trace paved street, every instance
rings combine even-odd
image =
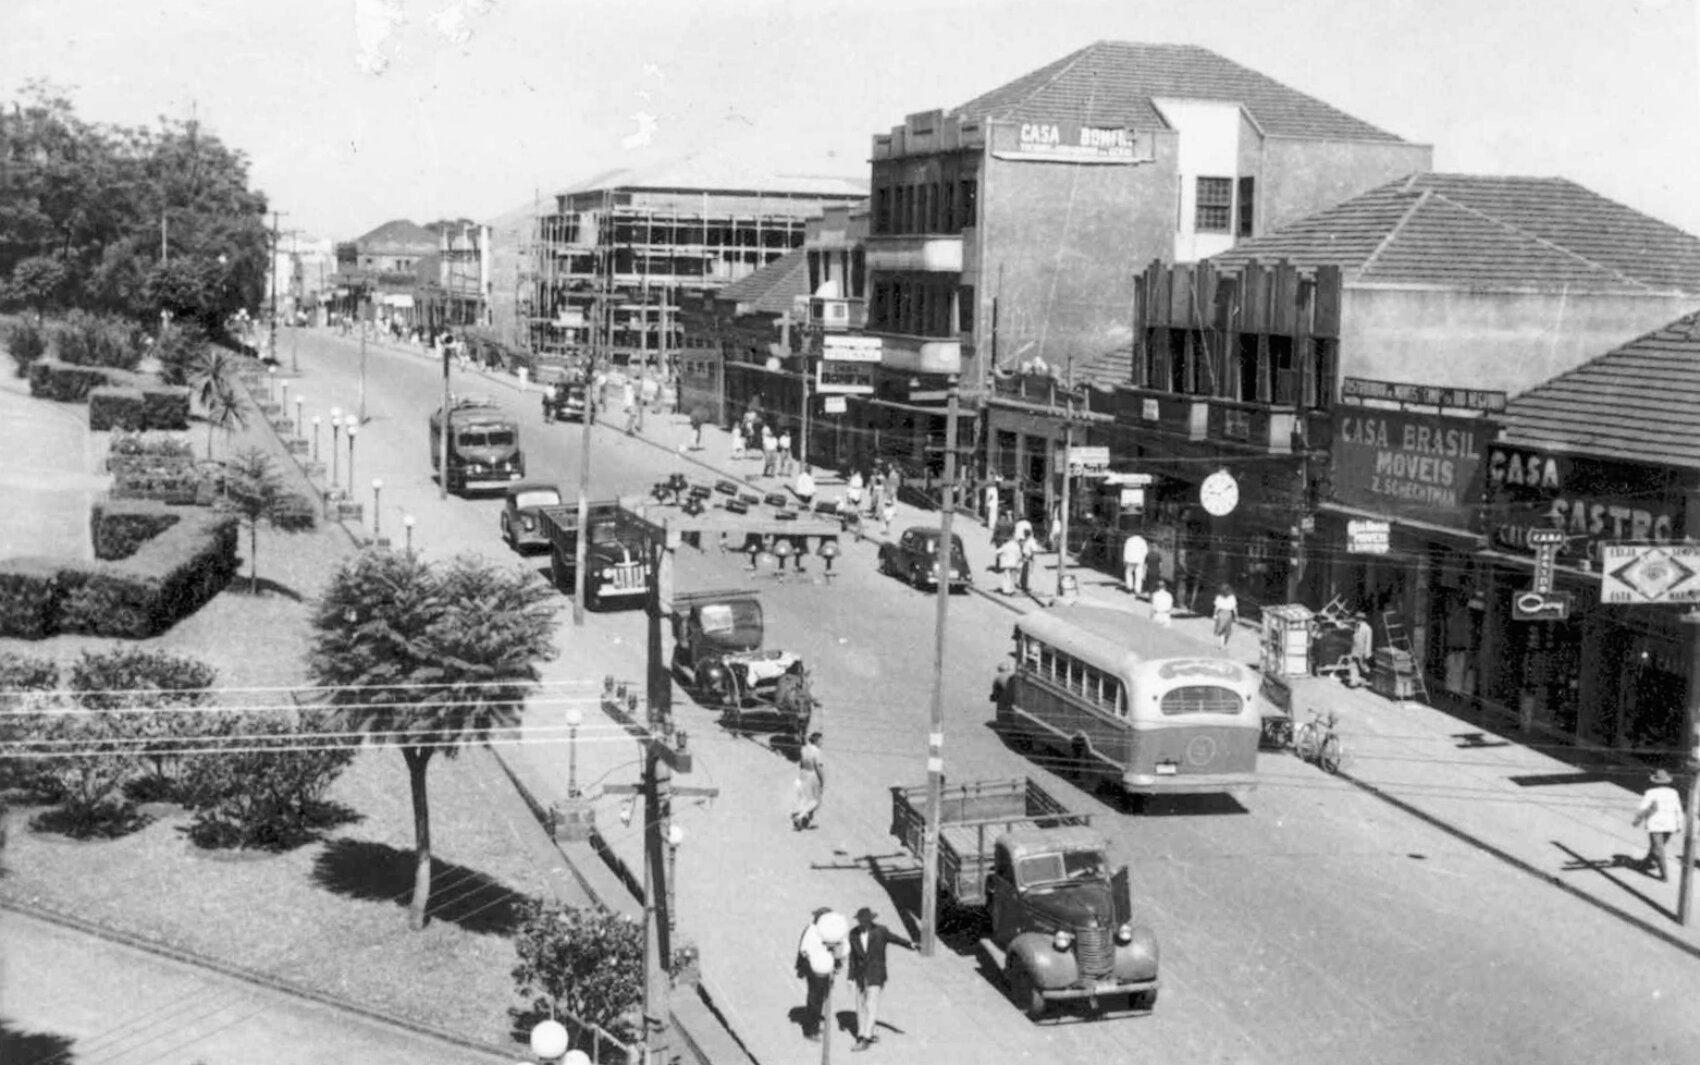
[[[1087,793],[1007,746],[988,728],[990,677],[1007,650],[1012,613],[1003,605],[973,594],[953,599],[946,701],[946,762],[952,779],[1034,775],[1073,808],[1093,813],[1133,872],[1137,907],[1162,940],[1164,994],[1152,1018],[1035,1028],[1019,1016],[968,953],[949,949],[933,960],[897,954],[880,1058],[905,1062],[1114,1056],[1127,1061],[1312,1062],[1687,1061],[1700,1041],[1700,1014],[1691,1008],[1697,960],[1602,907],[1588,892],[1663,930],[1672,893],[1624,870],[1581,868],[1566,874],[1554,842],[1591,848],[1583,858],[1608,861],[1615,850],[1638,853],[1642,841],[1627,824],[1628,792],[1520,793],[1511,783],[1485,784],[1503,750],[1461,753],[1435,712],[1305,682],[1300,697],[1337,702],[1346,711],[1350,773],[1417,805],[1428,803],[1533,867],[1573,879],[1582,895],[1565,892],[1350,782],[1278,754],[1259,760],[1263,784],[1242,803],[1205,801],[1139,816],[1112,796]],[[792,834],[785,820],[794,768],[782,750],[719,730],[711,715],[681,699],[678,713],[698,754],[697,771],[679,783],[720,788],[712,803],[675,805],[687,840],[678,853],[681,932],[703,947],[705,978],[734,1027],[762,1063],[811,1060],[787,1011],[802,1002],[790,955],[810,907],[873,905],[895,928],[914,888],[900,877],[883,888],[873,872],[904,869],[888,831],[889,785],[922,783],[934,600],[874,574],[872,545],[848,549],[832,586],[762,577],[771,644],[800,652],[814,669],[824,709],[828,790],[819,831]],[[441,391],[437,367],[419,357],[375,347],[368,353],[367,424],[358,435],[355,480],[369,506],[371,477],[383,478],[383,531],[398,535],[403,512],[418,517],[414,542],[435,557],[463,549],[511,559],[496,536],[497,501],[436,500],[424,424]],[[630,613],[591,616],[583,630],[566,625],[550,680],[642,676],[643,618]],[[541,425],[535,397],[455,371],[456,391],[488,391],[520,415],[531,476],[573,486],[579,427]],[[356,401],[356,346],[323,333],[302,333],[300,349],[308,416]],[[648,443],[597,429],[594,494],[639,493],[682,462]],[[542,792],[565,794],[559,713],[542,699],[527,714],[541,742],[525,748],[521,772]],[[633,780],[636,748],[608,725],[590,724],[580,733],[580,782]],[[678,587],[733,587],[746,582],[741,557],[685,553]],[[636,867],[638,831],[620,826],[616,799],[598,802],[598,818],[613,849]],[[965,537],[979,579],[988,563],[983,531]],[[1256,640],[1242,632],[1230,652],[1251,661]],[[726,453],[714,432],[708,455]]]

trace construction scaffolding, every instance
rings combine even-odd
[[[606,356],[616,365],[638,363],[669,364],[685,344],[677,313],[681,298],[711,292],[748,275],[803,244],[807,223],[829,204],[856,202],[861,196],[638,188],[622,187],[557,195],[552,212],[539,214],[521,282],[531,288],[519,298],[531,350],[539,354],[581,355],[592,347],[596,297],[602,292],[607,300]]]

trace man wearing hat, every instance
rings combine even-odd
[[[1637,827],[1645,823],[1649,837],[1649,851],[1640,864],[1644,872],[1662,881],[1666,879],[1666,848],[1671,835],[1681,829],[1683,817],[1680,797],[1673,786],[1670,774],[1662,769],[1654,770],[1649,779],[1650,787],[1645,791],[1633,822]]]
[[[865,1051],[879,1038],[875,1030],[881,993],[887,981],[886,949],[893,941],[913,951],[914,944],[875,921],[877,914],[865,905],[856,912],[857,926],[850,932],[849,975],[857,990],[857,1041],[852,1051]]]

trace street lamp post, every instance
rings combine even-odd
[[[577,783],[577,754],[576,750],[577,734],[583,720],[582,710],[576,705],[569,705],[566,710],[566,721],[569,731],[568,797],[576,799],[579,795]]]
[[[675,873],[677,852],[685,838],[685,831],[681,826],[674,824],[669,826],[667,835],[668,855],[667,887],[668,895],[668,928],[670,933],[675,932],[677,927],[676,890],[675,892],[676,878]]]
[[[381,546],[383,542],[381,535],[381,521],[380,498],[383,482],[380,478],[375,478],[371,481],[374,501],[372,525],[374,543]]]
[[[321,417],[316,415],[312,418],[312,423],[314,431],[313,440],[312,459],[314,463],[318,463],[320,459],[320,450],[319,443],[320,439]]]
[[[360,344],[359,375],[359,401],[358,418],[362,425],[366,419],[366,357],[367,345],[365,325],[365,312],[368,306],[363,298],[362,307],[362,326]]]
[[[821,1058],[823,1065],[830,1063],[832,1036],[836,1023],[833,999],[838,947],[844,942],[849,932],[848,920],[838,912],[827,912],[815,921],[815,927],[825,949],[809,959],[811,971],[818,977],[824,978],[825,984],[822,1007],[821,1028],[822,1043]]]
[[[277,402],[277,392],[276,365],[268,365],[267,370],[268,392],[268,402]]]
[[[349,448],[348,471],[348,481],[351,496],[354,483],[354,457],[355,439],[359,424],[356,416],[350,415],[347,420],[346,426]]]
[[[342,426],[342,412],[340,407],[332,407],[330,413],[330,424],[333,437],[332,450],[332,465],[330,486],[333,491],[337,489],[338,483],[340,434]]]
[[[280,381],[280,409],[286,412],[289,401],[289,382],[286,378]]]
[[[407,555],[412,558],[413,550],[413,531],[415,524],[415,518],[412,514],[408,514],[403,517],[403,522],[405,530],[405,544]]]

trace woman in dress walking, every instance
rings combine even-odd
[[[1229,585],[1223,584],[1213,602],[1213,631],[1220,648],[1226,652],[1233,628],[1238,618],[1237,599]]]
[[[811,828],[813,818],[820,805],[824,788],[823,757],[820,747],[823,737],[819,731],[810,734],[799,752],[797,784],[797,804],[791,816],[794,831]]]

